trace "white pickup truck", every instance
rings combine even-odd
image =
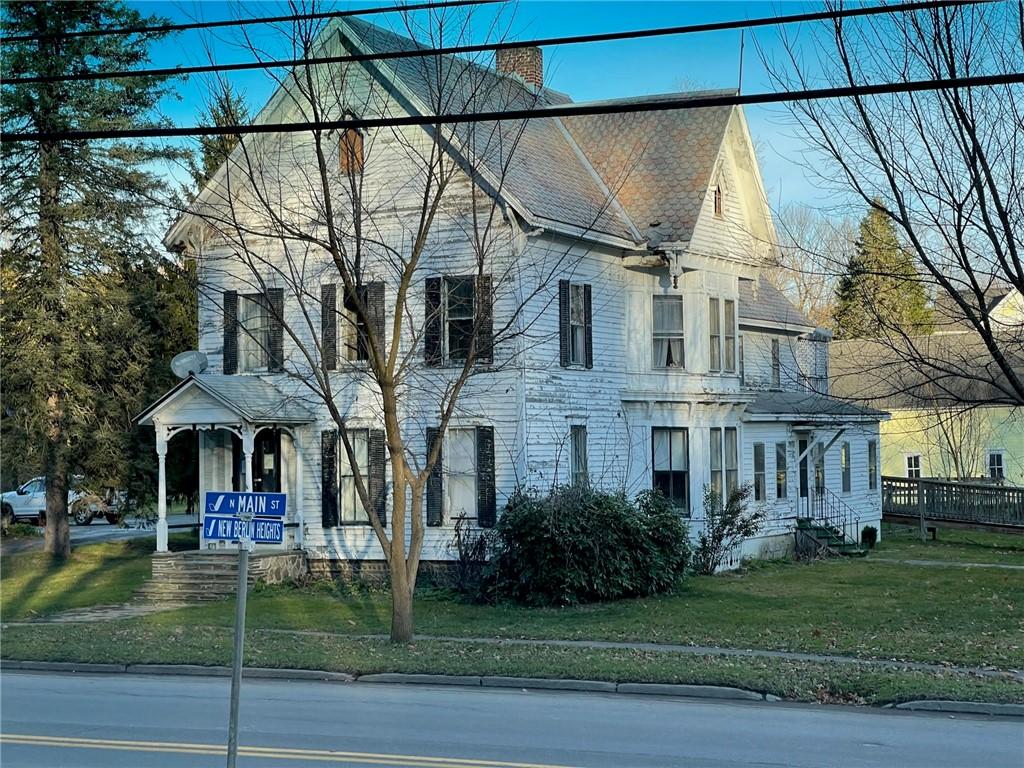
[[[5,526],[14,522],[27,522],[41,525],[45,524],[46,494],[44,477],[37,477],[28,481],[15,490],[0,494],[0,512]],[[73,487],[68,493],[68,502],[69,514],[77,525],[88,525],[95,517],[105,517],[110,524],[117,524],[120,520],[120,515],[113,506],[97,496],[82,489]]]

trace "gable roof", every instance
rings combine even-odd
[[[730,106],[625,114],[621,113],[565,117],[563,122],[637,227],[644,235],[660,241],[685,241],[690,239],[703,203],[733,110]],[[648,96],[591,103],[625,105],[639,101],[651,101],[733,94],[732,89]]]
[[[763,276],[759,276],[758,281],[740,279],[738,290],[738,317],[741,325],[756,325],[764,323],[774,327],[781,326],[794,327],[797,331],[808,332],[814,330],[815,326],[789,299]]]
[[[183,393],[191,389],[196,388],[213,398],[249,423],[305,424],[315,420],[311,412],[302,405],[299,399],[289,396],[273,385],[255,376],[239,375],[192,374],[178,383],[152,404],[135,419],[136,423],[145,424],[152,420],[153,416]]]

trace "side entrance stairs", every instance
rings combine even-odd
[[[839,555],[849,557],[864,557],[867,553],[867,549],[854,540],[839,528],[822,521],[818,521],[808,518],[798,518],[796,522],[797,529],[810,538],[816,545],[819,554],[828,555]]]

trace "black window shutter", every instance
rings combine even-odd
[[[337,466],[336,461],[338,441],[338,432],[334,430],[324,430],[321,434],[322,472],[322,525],[325,529],[337,526],[339,520],[337,474]]]
[[[425,294],[424,356],[426,364],[432,366],[439,366],[442,362],[442,330],[441,293],[442,278],[426,278]]]
[[[284,337],[284,288],[269,288],[267,292],[267,299],[269,304],[270,324],[268,359],[268,370],[273,371],[282,371],[284,359],[283,347]]]
[[[223,296],[224,330],[223,351],[223,374],[236,374],[238,365],[238,295],[236,291],[224,291]]]
[[[476,330],[477,356],[477,362],[488,363],[493,363],[493,306],[492,283],[491,274],[477,275],[475,289],[475,301],[478,308],[477,312],[478,326]]]
[[[477,512],[479,527],[490,528],[496,524],[495,465],[494,458],[494,432],[493,427],[478,427],[476,431],[477,441],[477,485],[478,489]]]
[[[570,280],[560,280],[558,289],[559,301],[559,328],[560,350],[560,365],[567,368],[570,364]]]
[[[427,480],[426,497],[426,522],[428,526],[440,526],[442,522],[443,482],[443,448],[438,453],[437,460]],[[439,438],[439,431],[435,428],[426,428],[427,460],[434,444]]]
[[[381,354],[384,354],[385,345],[385,289],[384,282],[369,282],[365,287],[365,304],[368,314],[369,325],[373,330],[380,346]]]
[[[373,507],[382,526],[387,526],[386,507],[386,486],[385,482],[386,470],[385,445],[385,435],[383,430],[369,430],[368,447],[368,491]]]
[[[336,283],[321,285],[322,340],[321,338],[322,358],[324,368],[328,370],[335,370],[337,366],[338,337],[337,326],[337,292]]]
[[[584,284],[584,305],[585,327],[585,365],[587,369],[593,368],[593,343],[592,320],[592,286],[589,284]]]

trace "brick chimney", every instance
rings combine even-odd
[[[524,48],[504,48],[496,50],[496,69],[500,72],[516,75],[526,83],[539,88],[543,86],[543,53],[539,47],[526,47]]]

